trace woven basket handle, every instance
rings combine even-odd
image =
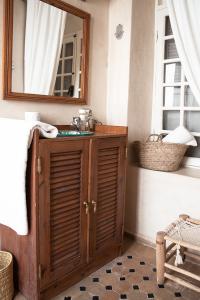
[[[147,137],[147,142],[162,142],[162,135],[160,134],[152,134],[150,135],[149,135],[148,139]]]

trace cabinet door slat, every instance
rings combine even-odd
[[[66,166],[62,166],[55,168],[55,167],[53,168],[52,166],[51,171],[51,178],[54,179],[58,178],[59,180],[62,176],[66,176],[70,174],[74,174],[74,171],[76,175],[78,171],[79,171],[81,166],[79,162],[78,164],[77,164],[70,166],[64,167]]]
[[[78,256],[81,256],[80,240],[81,228],[81,207],[80,203],[81,197],[81,184],[82,180],[81,177],[82,171],[81,167],[82,161],[82,151],[74,151],[64,152],[54,154],[53,152],[51,155],[50,180],[50,191],[51,203],[50,207],[51,223],[51,247],[52,269],[53,269],[59,266],[60,262],[70,259],[76,252]],[[73,246],[75,251],[71,250]],[[57,176],[55,178],[55,172]],[[70,167],[74,166],[74,168]]]
[[[77,164],[81,163],[80,162],[78,157],[77,157],[73,159],[71,159],[63,160],[55,162],[52,162],[51,167],[52,168],[54,168],[62,166],[62,167],[67,166],[65,167]]]
[[[56,263],[56,262],[60,260],[64,254],[66,257],[66,255],[70,257],[72,248],[76,248],[78,254],[79,252],[77,245],[78,243],[78,238],[77,240],[70,240],[65,243],[53,248],[53,252],[51,257],[51,261],[54,261],[55,265]],[[53,265],[52,267],[54,267]]]
[[[52,212],[51,210],[51,215],[52,219],[56,219],[58,217],[66,216],[70,215],[69,216],[73,214],[78,210],[80,210],[80,203],[77,202],[72,204],[67,207],[66,208],[66,204],[62,209],[57,209]]]
[[[60,193],[54,194],[51,195],[51,199],[53,202],[57,201],[61,202],[63,198],[64,199],[68,199],[68,197],[71,197],[77,195],[78,193],[80,198],[80,187],[76,187],[75,189],[70,190],[70,189],[66,191]]]

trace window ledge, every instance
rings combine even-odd
[[[149,172],[158,172],[162,173],[166,175],[166,174],[170,176],[171,175],[179,175],[188,177],[198,179],[200,179],[200,168],[190,167],[183,167],[177,171],[170,172],[158,171],[147,169],[140,167],[136,164],[131,165],[142,170]]]
[[[191,167],[184,167],[175,172],[171,172],[174,174],[185,176],[195,178],[200,179],[200,170],[199,168]]]

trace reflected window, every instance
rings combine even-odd
[[[82,36],[82,32],[76,32],[76,33],[64,35],[64,39],[62,49],[60,57],[58,69],[56,77],[56,81],[54,91],[54,95],[58,95],[62,96],[79,97],[81,92],[81,82],[80,84],[81,76],[81,60],[82,54],[81,50]],[[61,83],[58,89],[57,81],[59,77]]]

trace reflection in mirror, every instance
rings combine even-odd
[[[19,93],[59,96],[81,98],[81,70],[82,54],[83,32],[83,19],[79,17],[39,0],[14,0],[13,15],[13,40],[12,63],[12,92]]]

